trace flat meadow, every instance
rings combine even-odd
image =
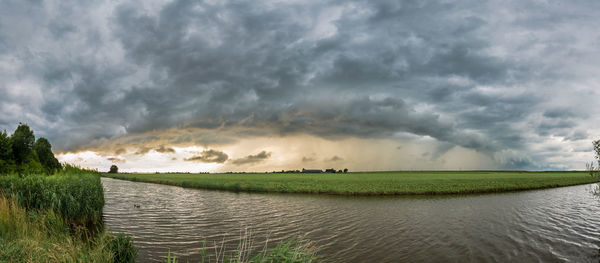
[[[456,194],[487,193],[539,189],[591,183],[597,181],[586,172],[578,171],[555,172],[503,171],[392,171],[388,172],[319,173],[253,173],[231,174],[103,174],[102,176],[119,179],[134,181],[155,183],[202,189],[257,192],[302,193],[348,195],[423,195]]]

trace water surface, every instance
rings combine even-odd
[[[132,234],[139,249],[138,260],[142,262],[163,261],[169,250],[184,261],[196,262],[205,239],[211,252],[214,247],[234,248],[247,229],[255,244],[262,244],[267,238],[271,245],[293,237],[304,236],[320,248],[320,255],[328,262],[599,262],[598,250],[600,246],[600,201],[590,193],[592,185],[585,185],[533,191],[465,196],[409,197],[356,197],[313,195],[242,193],[187,189],[179,187],[102,178],[106,203],[104,210],[105,223],[110,231]]]

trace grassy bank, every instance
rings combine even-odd
[[[97,173],[83,170],[64,172],[52,176],[40,175],[8,175],[0,176],[0,262],[133,262],[136,254],[131,238],[121,234],[114,235],[106,232],[103,227],[102,214],[104,203],[103,191],[100,179]]]
[[[94,238],[89,239],[88,232],[82,229],[72,229],[62,215],[51,210],[28,210],[22,207],[13,199],[0,196],[0,262],[123,262],[119,260],[125,258],[122,254],[132,251],[131,243],[128,237],[121,235],[115,235],[105,232],[97,233]]]
[[[477,171],[457,172],[445,171],[443,172],[378,172],[322,174],[157,174],[103,174],[103,176],[119,179],[173,185],[191,188],[256,192],[309,193],[317,193],[347,195],[405,195],[428,194],[463,194],[500,192],[537,189],[591,183],[596,182],[587,172],[549,172]]]

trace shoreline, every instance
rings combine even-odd
[[[449,178],[441,180],[435,177],[432,181],[422,180],[416,183],[402,178],[403,174],[417,175],[426,177],[431,175],[423,172],[385,172],[381,174],[392,174],[393,181],[382,187],[378,179],[362,178],[376,175],[382,172],[370,173],[351,173],[355,178],[344,179],[345,173],[331,181],[332,174],[313,175],[309,176],[296,174],[254,174],[268,179],[262,178],[256,182],[234,178],[228,178],[232,174],[211,174],[213,178],[197,181],[193,179],[204,179],[207,174],[101,174],[102,177],[138,182],[154,183],[193,189],[211,190],[232,192],[293,194],[349,196],[435,196],[468,195],[503,193],[536,190],[590,184],[598,182],[584,172],[532,172],[526,171],[514,172],[510,171],[480,172],[449,172],[436,172],[435,175],[447,175],[451,177],[457,175],[480,176],[464,183],[465,178]],[[501,175],[526,175],[514,179],[506,178],[499,178],[507,182],[491,181],[492,185],[482,185],[488,179],[499,179],[495,178],[485,178],[486,174]],[[285,182],[289,175],[293,177],[304,176],[307,182],[317,182],[323,184],[312,187],[301,185],[297,182]],[[552,176],[549,181],[541,181],[529,182],[528,175],[543,176],[558,175],[565,175],[561,177]],[[344,184],[350,182],[354,183],[345,188],[335,188],[337,184]],[[365,180],[356,182],[356,177]],[[360,188],[364,182],[366,189]],[[412,188],[405,185],[414,184]],[[426,187],[439,187],[431,189]]]

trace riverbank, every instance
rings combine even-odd
[[[102,174],[102,176],[124,180],[155,183],[200,189],[255,192],[299,193],[349,195],[429,195],[490,193],[539,189],[591,183],[596,181],[586,172],[542,172],[508,171],[444,171],[436,172],[428,171],[426,172],[372,172],[321,174],[266,173],[248,174]]]

